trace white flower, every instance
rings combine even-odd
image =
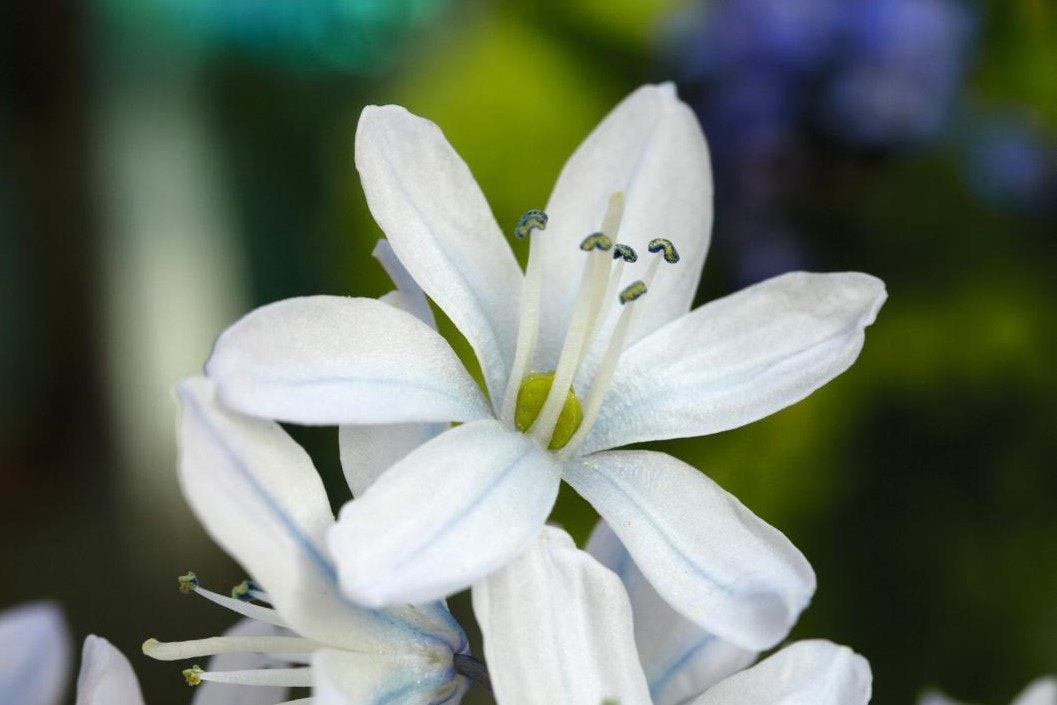
[[[5,705],[60,705],[69,677],[71,654],[70,636],[60,609],[50,602],[35,602],[9,608],[0,614],[0,701]],[[77,681],[76,705],[144,705],[136,677],[127,659],[105,639],[90,634],[84,642],[80,671]],[[196,703],[194,705],[218,705],[217,701]]]
[[[312,687],[317,704],[385,702],[395,705],[457,703],[469,682],[455,671],[454,656],[468,652],[465,635],[442,602],[372,611],[350,603],[338,590],[336,572],[323,541],[334,520],[322,482],[306,452],[274,422],[244,416],[217,405],[213,381],[194,377],[179,384],[179,478],[187,501],[208,532],[253,577],[227,597],[202,589],[193,573],[181,578],[181,586],[248,618],[223,637],[164,643],[152,639],[143,644],[144,653],[156,659],[171,660],[223,655],[206,670],[194,666],[184,672],[187,681],[278,687]]]
[[[516,230],[532,242],[524,277],[469,170],[433,124],[395,106],[366,108],[357,131],[356,160],[370,208],[402,265],[464,335],[477,354],[490,402],[443,339],[420,319],[373,300],[319,296],[278,302],[249,314],[220,337],[206,368],[226,405],[252,415],[295,423],[342,425],[343,458],[360,454],[375,432],[354,425],[377,425],[384,436],[431,438],[438,423],[461,422],[402,458],[382,453],[394,465],[374,481],[380,464],[353,484],[368,490],[344,508],[328,539],[346,595],[369,606],[433,600],[466,587],[516,556],[544,525],[564,478],[608,520],[659,592],[689,619],[748,648],[767,648],[782,639],[814,591],[815,575],[795,546],[695,469],[663,453],[608,450],[636,442],[714,433],[757,420],[803,398],[851,365],[886,294],[879,279],[860,273],[783,275],[689,312],[708,244],[712,216],[709,153],[697,122],[670,85],[641,87],[607,117],[566,164],[545,211],[529,211]],[[511,151],[518,168],[531,168],[531,156]]]
[[[639,609],[645,610],[645,617],[661,615],[669,628],[679,626],[658,611],[664,604],[646,589],[628,596],[620,579],[585,552],[577,550],[568,534],[549,525],[518,559],[473,586],[473,606],[484,637],[484,650],[497,705],[573,705],[615,703],[622,705],[790,705],[865,705],[870,699],[872,677],[867,661],[847,648],[819,640],[795,642],[753,666],[742,671],[754,655],[738,654],[735,647],[715,643],[715,638],[698,630],[697,640],[683,639],[688,633],[677,628],[669,641],[661,628],[647,635],[640,630]],[[695,629],[684,620],[683,629]]]
[[[55,705],[60,702],[66,685],[70,663],[70,638],[60,609],[50,602],[36,602],[19,605],[0,612],[0,702],[21,705]]]
[[[1039,678],[1032,682],[1014,698],[1011,705],[1057,705],[1057,677],[1050,676]],[[960,702],[953,700],[938,692],[928,692],[919,699],[919,705],[964,705]]]

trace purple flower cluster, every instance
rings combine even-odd
[[[717,227],[727,231],[737,278],[747,284],[782,271],[811,265],[809,252],[789,225],[786,205],[821,148],[878,154],[924,145],[941,133],[960,92],[967,67],[975,18],[959,0],[712,0],[696,21],[685,23],[676,58],[687,91],[710,137],[721,209],[717,214]]]

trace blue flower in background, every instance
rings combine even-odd
[[[890,151],[926,143],[938,135],[961,91],[975,22],[967,7],[958,0],[716,0],[704,6],[698,19],[682,29],[678,61],[694,105],[710,137],[717,180],[717,229],[726,231],[719,241],[729,243],[735,272],[740,284],[749,284],[785,270],[812,266],[809,246],[790,224],[786,206],[814,166],[848,150]]]
[[[1033,123],[1018,114],[985,119],[970,132],[965,156],[964,175],[968,186],[980,199],[1000,209],[1040,216],[1051,216],[1057,214],[1057,144],[1052,135],[1045,134]]]
[[[843,6],[839,42],[822,100],[821,123],[832,135],[845,142],[870,147],[894,147],[928,140],[938,134],[961,87],[973,22],[966,8],[955,0],[853,0]]]

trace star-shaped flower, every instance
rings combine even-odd
[[[224,636],[181,642],[146,641],[143,652],[162,661],[218,656],[207,671],[194,666],[183,672],[189,684],[210,683],[286,688],[311,686],[318,703],[388,702],[415,705],[457,703],[470,683],[457,672],[455,661],[469,652],[465,634],[443,603],[395,606],[375,611],[352,603],[338,590],[337,573],[323,541],[334,520],[320,476],[305,451],[275,422],[245,416],[216,404],[214,382],[201,376],[183,381],[176,390],[180,406],[178,471],[184,495],[205,528],[253,577],[227,596],[204,590],[193,573],[181,577],[181,589],[196,593],[247,618]]]
[[[782,639],[815,590],[814,573],[794,545],[695,469],[661,452],[611,450],[631,443],[714,433],[755,421],[805,397],[853,363],[886,292],[880,280],[861,273],[785,274],[689,312],[709,241],[712,185],[707,146],[695,117],[669,84],[639,88],[604,120],[566,164],[545,211],[528,211],[515,230],[531,244],[524,276],[469,170],[434,124],[395,106],[365,108],[356,135],[356,161],[370,208],[403,268],[464,335],[476,353],[487,391],[485,396],[442,337],[419,318],[375,300],[324,296],[287,300],[256,310],[222,334],[206,367],[223,403],[249,414],[295,423],[343,425],[344,457],[364,449],[377,434],[431,437],[438,423],[458,422],[401,459],[381,453],[394,463],[344,509],[328,538],[345,594],[370,606],[434,600],[465,587],[505,564],[531,541],[550,513],[563,478],[607,519],[658,591],[685,616],[746,648],[767,648]]]
[[[617,703],[631,705],[866,705],[870,698],[872,677],[867,661],[849,649],[823,640],[797,641],[747,669],[756,654],[744,652],[675,615],[645,583],[632,575],[635,570],[624,553],[625,582],[573,543],[567,533],[548,525],[517,559],[473,587],[474,612],[481,627],[491,682],[498,705],[577,705],[581,703]],[[660,619],[655,629],[646,628],[653,619]]]

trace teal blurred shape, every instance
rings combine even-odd
[[[414,30],[435,18],[444,0],[114,0],[97,0],[105,17],[121,30],[118,39],[133,44],[150,43],[155,40],[174,44],[177,49],[197,54],[242,53],[254,59],[307,69],[326,69],[357,72],[384,69],[395,59],[395,48]]]

